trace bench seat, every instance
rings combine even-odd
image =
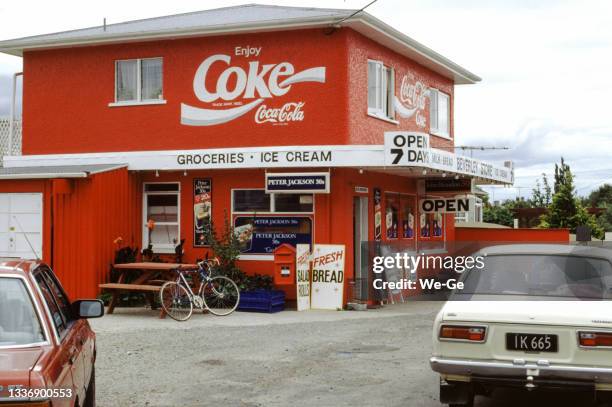
[[[132,284],[110,283],[105,284],[100,284],[99,287],[103,289],[109,290],[124,291],[142,291],[157,292],[161,290],[161,286],[155,285],[146,285]]]

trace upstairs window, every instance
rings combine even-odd
[[[431,125],[430,132],[435,135],[447,138],[450,138],[450,96],[435,89],[430,89],[430,121]]]
[[[368,114],[383,119],[394,120],[394,116],[393,101],[395,84],[394,83],[394,71],[392,68],[385,66],[382,62],[369,60],[368,63]]]
[[[119,104],[124,103],[148,103],[163,102],[162,83],[162,58],[149,58],[145,59],[118,60],[115,64],[115,103]]]

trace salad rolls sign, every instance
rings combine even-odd
[[[212,196],[211,179],[194,179],[193,183],[194,197],[194,247],[203,247],[209,244],[207,240],[206,234],[211,222],[212,216]]]
[[[311,256],[310,249],[310,245],[306,244],[297,244],[296,249],[297,295],[297,310],[301,311],[310,309],[310,262]]]
[[[343,303],[343,294],[345,267],[345,245],[326,245],[316,244],[314,248],[312,256],[312,278],[311,307],[314,309],[321,309],[338,310],[342,309]]]
[[[308,217],[283,217],[267,216],[263,217],[239,216],[234,219],[234,232],[240,242],[240,249],[242,254],[272,254],[275,249],[280,245],[286,243],[295,247],[298,243],[311,244],[312,236],[312,220]]]

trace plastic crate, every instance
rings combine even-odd
[[[240,297],[240,301],[237,310],[239,311],[272,313],[284,310],[285,304],[285,293],[282,291],[271,290],[273,291],[261,290],[257,290],[255,291],[241,292]]]

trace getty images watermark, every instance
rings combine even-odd
[[[419,255],[410,255],[406,253],[396,253],[395,255],[385,256],[375,256],[373,259],[373,272],[380,277],[373,279],[373,285],[375,289],[404,290],[414,290],[418,288],[425,290],[457,289],[461,291],[464,287],[463,283],[454,278],[450,278],[444,282],[438,280],[434,278],[420,278],[416,281],[408,278],[400,278],[394,281],[388,276],[397,275],[397,271],[403,270],[415,276],[418,270],[453,270],[459,274],[469,269],[474,269],[481,270],[485,267],[484,256],[453,256],[427,255],[423,253]],[[384,281],[381,275],[385,271],[386,278]]]

